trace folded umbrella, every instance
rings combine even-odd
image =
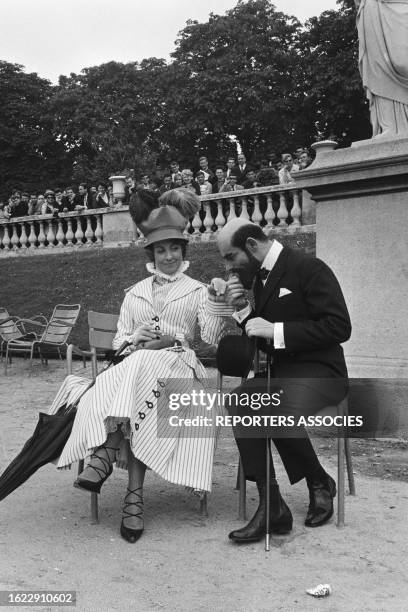
[[[22,484],[42,466],[57,459],[60,455],[71,433],[79,401],[84,394],[94,385],[95,381],[92,381],[74,404],[61,406],[56,413],[52,415],[40,412],[38,422],[32,436],[25,444],[21,451],[0,476],[0,502]],[[114,355],[106,367],[101,371],[99,375],[112,365],[128,343],[124,343]]]
[[[37,425],[31,438],[27,441],[19,454],[4,471],[0,478],[0,502],[22,484],[41,467],[47,463],[51,462],[59,457],[71,432],[76,412],[76,406],[69,409],[65,405],[60,408],[56,414],[51,415],[40,412]]]

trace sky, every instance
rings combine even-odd
[[[210,13],[222,14],[236,5],[237,0],[0,0],[0,60],[22,64],[27,72],[35,72],[57,84],[59,75],[68,75],[72,72],[79,73],[83,68],[98,65],[112,60],[125,63],[151,57],[160,57],[168,59],[175,46],[178,31],[182,29],[189,18],[205,23]],[[275,8],[290,15],[295,15],[301,22],[326,10],[336,9],[336,0],[275,0]]]

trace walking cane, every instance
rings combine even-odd
[[[270,552],[270,466],[270,459],[271,461],[270,452],[270,439],[268,436],[266,439],[266,530],[265,547],[265,551]],[[271,341],[267,339],[267,393],[270,397],[271,385]]]

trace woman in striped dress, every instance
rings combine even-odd
[[[94,385],[80,400],[72,431],[56,466],[62,468],[91,454],[90,461],[75,483],[76,487],[99,493],[101,486],[111,472],[122,439],[129,440],[130,451],[127,460],[129,479],[121,526],[121,535],[130,542],[136,542],[143,530],[143,485],[146,466],[171,482],[203,491],[210,491],[215,437],[215,431],[198,431],[194,427],[194,438],[182,427],[166,429],[168,437],[157,437],[158,399],[165,394],[165,379],[173,379],[171,392],[189,392],[207,373],[191,348],[197,322],[199,323],[202,339],[209,343],[217,343],[226,330],[230,312],[225,305],[212,300],[205,285],[185,275],[188,264],[184,259],[187,239],[183,233],[186,220],[173,206],[162,206],[151,211],[146,221],[138,224],[146,237],[146,249],[152,260],[147,266],[151,276],[131,287],[127,292],[121,309],[113,348],[118,349],[125,341],[131,343],[130,354],[121,362],[98,376]],[[74,401],[90,382],[77,376],[68,376],[53,403],[51,413],[56,412],[61,403]],[[168,347],[157,350],[149,350],[141,347],[158,338]],[[193,407],[187,406],[181,416],[195,416]]]

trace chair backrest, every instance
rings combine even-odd
[[[24,330],[20,329],[16,323],[12,318],[7,321],[2,323],[0,318],[0,337],[2,341],[7,342],[21,338],[25,334]],[[1,317],[5,319],[9,317]]]
[[[78,318],[81,306],[78,304],[59,304],[54,307],[52,315],[41,338],[42,343],[57,345],[61,345],[65,344]]]
[[[98,351],[103,351],[112,350],[112,342],[117,330],[117,325],[119,314],[101,313],[93,311],[88,311],[89,337],[89,343],[91,348],[94,348]]]

